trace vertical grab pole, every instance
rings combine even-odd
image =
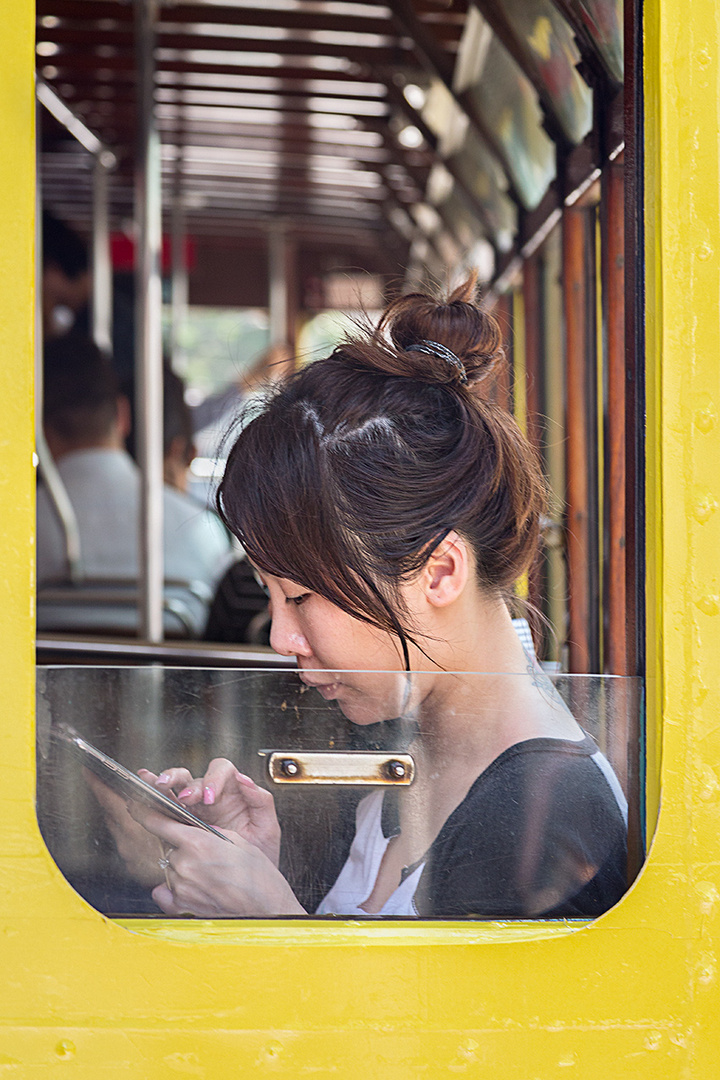
[[[35,436],[38,465],[53,507],[59,521],[64,539],[68,579],[73,583],[81,582],[83,575],[79,529],[75,512],[45,438],[43,422],[44,364],[42,214],[42,190],[40,160],[40,139],[41,125],[38,100],[36,100],[36,189],[35,280]]]
[[[109,228],[109,163],[105,160],[106,154],[102,152],[95,157],[93,176],[93,249],[92,272],[93,280],[92,303],[92,324],[93,338],[98,348],[109,353],[112,349],[112,275]]]
[[[283,225],[271,226],[268,239],[269,249],[269,306],[270,346],[283,345],[287,341],[289,309],[288,282],[287,236]]]
[[[171,301],[171,355],[173,366],[182,353],[181,332],[187,317],[189,289],[186,243],[186,219],[180,187],[180,181],[178,176],[172,211],[172,278]]]
[[[140,554],[140,636],[150,643],[159,643],[163,637],[163,461],[162,430],[163,403],[160,254],[162,230],[161,213],[161,175],[160,144],[154,116],[154,53],[157,0],[135,0],[135,27],[138,77],[137,90],[137,148],[135,181],[136,251],[136,418],[141,477]]]

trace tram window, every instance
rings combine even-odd
[[[345,672],[316,689],[302,682],[296,672],[54,667],[39,670],[38,815],[49,850],[71,885],[101,912],[121,916],[191,913],[207,917],[307,915],[361,918],[589,918],[618,901],[626,888],[627,734],[639,705],[637,679],[559,675],[552,683],[535,668],[525,676]],[[69,728],[129,769],[150,769],[156,776],[172,767],[184,767],[159,789],[173,792],[209,824],[228,829],[237,849],[227,853],[223,841],[192,827],[133,811],[149,828],[146,832],[128,812],[125,802],[79,763],[59,734]],[[483,773],[489,735],[512,743]],[[190,775],[215,786],[215,803],[197,801],[200,790]],[[216,881],[212,867],[225,854],[229,861]]]
[[[95,224],[93,282],[107,285],[93,312],[93,333],[110,340],[110,232],[125,228],[133,148],[160,138],[162,166],[152,177],[138,155],[134,187],[155,191],[136,224],[138,335],[138,374],[157,383],[161,362],[158,334],[146,333],[145,298],[159,293],[162,192],[169,196],[164,226],[172,229],[168,350],[177,369],[205,393],[221,389],[192,358],[193,318],[233,319],[223,304],[251,306],[268,341],[294,341],[299,362],[332,352],[340,318],[323,313],[319,295],[343,308],[356,287],[355,266],[376,286],[365,308],[380,307],[396,287],[398,267],[405,267],[405,292],[466,275],[468,267],[486,263],[485,304],[501,313],[511,365],[493,384],[476,370],[479,398],[512,412],[539,456],[552,494],[542,522],[543,548],[535,565],[523,564],[513,579],[517,597],[538,614],[532,642],[540,667],[502,683],[483,673],[467,676],[459,719],[494,706],[497,723],[513,744],[546,737],[535,727],[521,740],[513,727],[524,692],[548,720],[554,752],[578,722],[597,738],[610,766],[588,752],[595,788],[603,777],[615,816],[628,799],[629,881],[643,857],[640,685],[626,676],[642,673],[642,416],[640,359],[624,353],[622,3],[613,3],[608,35],[586,26],[574,3],[524,2],[473,8],[433,43],[436,26],[410,8],[387,16],[387,39],[404,51],[414,38],[429,45],[378,84],[356,82],[358,109],[331,91],[348,57],[319,58],[316,99],[297,99],[286,61],[273,75],[280,85],[266,131],[251,101],[254,77],[231,72],[222,92],[199,70],[176,70],[171,50],[154,47],[167,31],[165,24],[135,26],[143,77],[136,85],[156,90],[138,104],[139,132],[110,115],[130,104],[109,70],[74,72],[72,35],[105,32],[88,4],[89,23],[42,39],[63,53],[63,66],[47,65],[41,72],[78,110],[68,127],[68,105],[43,82],[41,97],[54,120],[44,117],[40,169],[44,201],[70,217],[86,236]],[[289,890],[309,914],[328,898],[362,811],[396,801],[408,827],[387,845],[383,883],[432,852],[420,873],[425,891],[440,871],[435,840],[458,815],[482,769],[475,748],[436,792],[430,780],[432,717],[415,707],[413,673],[402,709],[385,701],[372,725],[352,725],[340,702],[321,705],[312,689],[301,696],[296,674],[89,673],[79,667],[75,673],[45,672],[41,700],[47,707],[40,745],[40,815],[48,842],[69,879],[103,911],[150,911],[146,883],[134,881],[123,830],[91,811],[98,833],[87,836],[88,791],[48,733],[53,724],[68,723],[132,769],[183,763],[199,778],[219,754],[273,789],[283,827],[282,867]],[[484,898],[418,892],[417,913],[440,918],[597,913],[569,910],[573,882],[596,880],[595,859],[564,860],[534,839],[522,865],[532,894],[493,906]],[[413,756],[414,784],[362,798],[362,784],[276,782],[263,768],[262,749],[328,754],[370,746],[382,754]],[[411,347],[442,362],[440,376],[413,367],[412,380],[444,387],[468,373],[441,336],[422,332]],[[142,591],[142,622],[152,648],[163,635],[156,580]],[[205,442],[192,479],[203,498],[216,479],[215,446]],[[82,116],[97,129],[92,165],[54,126],[85,131]],[[539,879],[527,869],[537,858],[549,867],[569,866],[566,889],[555,875],[541,903]],[[144,561],[159,568],[158,533],[145,528]],[[298,116],[323,117],[309,140],[297,140]],[[146,414],[143,443],[157,456],[157,423]],[[512,805],[538,806],[532,782]],[[201,43],[231,58],[223,35]],[[168,857],[152,840],[152,875]],[[380,886],[362,910],[385,910]],[[535,685],[541,669],[557,680],[555,690]],[[367,514],[361,547],[376,524],[376,511]],[[202,265],[197,273],[186,255],[196,243]],[[274,440],[273,432],[255,445],[255,461]],[[426,442],[442,409],[420,426]],[[108,186],[108,160],[124,162]],[[243,344],[244,365],[260,350]],[[263,505],[273,505],[276,492],[263,488]],[[238,31],[245,19],[239,8],[231,17]],[[535,469],[524,455],[525,478]],[[307,469],[304,480],[327,474]],[[317,551],[321,543],[293,547]]]

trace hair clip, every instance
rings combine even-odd
[[[423,341],[407,346],[405,350],[407,352],[414,351],[437,356],[456,368],[459,373],[461,383],[465,385],[468,381],[465,367],[458,357],[448,348],[440,343],[428,340]]]

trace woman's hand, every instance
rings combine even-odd
[[[152,894],[155,901],[167,915],[189,914],[207,918],[306,914],[286,880],[260,848],[233,831],[221,830],[233,843],[228,843],[197,827],[182,825],[136,803],[131,803],[129,809],[132,816],[144,829],[172,849],[167,856],[167,884],[157,885]]]
[[[239,772],[229,760],[220,757],[211,761],[204,778],[193,778],[187,769],[175,768],[166,770],[158,776],[146,770],[138,770],[141,778],[165,793],[175,793],[178,801],[207,823],[223,830],[231,830],[263,852],[274,866],[278,866],[281,833],[272,796],[269,792],[257,786],[251,778]]]
[[[162,849],[156,837],[149,833],[131,816],[125,799],[108,787],[88,770],[84,768],[85,779],[104,812],[105,820],[117,848],[119,854],[125,863],[130,876],[146,887],[153,887],[165,879],[158,861],[162,853]]]

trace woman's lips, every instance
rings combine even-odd
[[[329,700],[335,697],[340,687],[340,683],[335,682],[331,683],[318,685],[315,687],[325,700]]]
[[[337,693],[341,685],[338,681],[326,682],[316,682],[309,678],[301,672],[300,677],[301,681],[311,688],[315,689],[327,700],[333,698]]]

